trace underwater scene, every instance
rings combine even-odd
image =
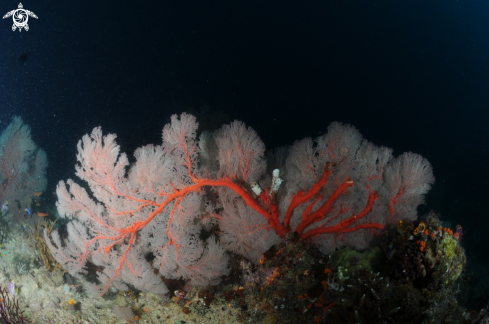
[[[489,324],[489,63],[489,3],[482,1],[240,1],[64,2],[49,0],[42,2],[2,2],[3,15],[0,36],[0,323],[79,324],[159,323],[180,324],[286,323],[377,324]]]

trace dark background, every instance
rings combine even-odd
[[[29,18],[30,31],[11,31],[12,18],[0,21],[0,130],[7,126],[12,115],[19,115],[31,126],[34,141],[47,151],[49,162],[49,195],[53,192],[58,181],[74,177],[77,140],[100,124],[105,132],[118,133],[118,142],[129,155],[139,146],[150,143],[161,143],[161,130],[172,114],[185,111],[197,113],[206,128],[216,127],[216,123],[238,119],[256,129],[268,148],[292,143],[299,138],[319,136],[333,120],[355,125],[365,137],[376,144],[393,148],[396,155],[410,150],[427,157],[434,167],[436,182],[421,212],[435,209],[450,226],[461,224],[464,228],[463,242],[469,256],[468,271],[477,271],[477,280],[484,280],[489,260],[488,170],[489,68],[489,1],[439,1],[220,1],[52,1],[23,1],[24,8],[37,14],[39,19]],[[18,2],[4,0],[0,6],[1,15],[17,8]]]

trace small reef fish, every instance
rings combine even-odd
[[[39,197],[42,193],[42,190],[41,192],[33,193],[33,196]]]
[[[37,215],[41,217],[45,217],[49,215],[46,213],[38,212]]]
[[[77,285],[70,285],[70,289],[71,288],[76,291],[79,291],[79,286]]]
[[[29,208],[27,207],[23,210],[25,211],[24,218],[25,219],[30,215],[32,219],[32,214]]]

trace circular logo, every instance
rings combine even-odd
[[[14,23],[18,28],[22,28],[26,25],[28,20],[28,16],[27,12],[23,9],[17,9],[13,15],[13,19]]]

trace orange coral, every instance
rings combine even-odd
[[[315,306],[319,307],[323,307],[325,304],[326,300],[324,295],[322,295],[318,298],[320,299],[315,303]]]
[[[280,274],[278,268],[275,268],[273,272],[270,276],[267,277],[266,282],[265,284],[268,285]]]
[[[426,242],[424,241],[417,241],[417,244],[420,245],[420,251],[423,252],[425,248],[426,244]]]
[[[334,302],[330,304],[325,308],[325,312],[326,311],[331,308],[336,304]]]

